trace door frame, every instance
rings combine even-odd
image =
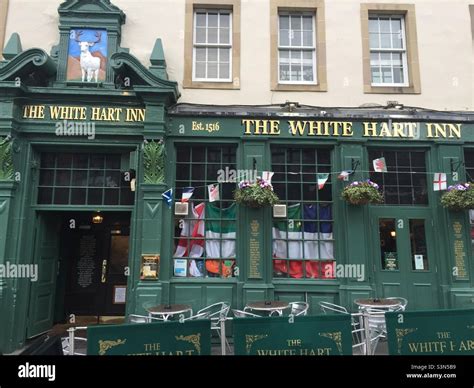
[[[402,238],[409,238],[403,244],[408,244],[408,248],[411,253],[410,239],[410,228],[408,220],[413,219],[421,219],[425,220],[425,234],[427,242],[427,249],[429,257],[429,270],[420,273],[427,274],[431,273],[434,284],[433,296],[437,299],[435,308],[441,308],[442,302],[442,293],[439,286],[442,282],[440,270],[442,268],[440,264],[440,255],[436,247],[434,225],[434,218],[430,207],[412,207],[410,208],[398,206],[370,206],[369,211],[370,226],[369,239],[370,256],[369,259],[370,272],[373,279],[372,282],[376,295],[382,296],[383,292],[382,287],[382,270],[380,252],[379,219],[384,218],[394,218],[398,235],[398,228],[397,221],[401,219],[404,220],[404,230],[401,234]],[[411,264],[411,260],[407,263],[405,258],[399,258],[399,269],[401,260],[405,260],[405,265],[409,265],[408,269],[399,271],[400,281],[409,273],[416,273]],[[409,275],[407,284],[412,285],[412,279]],[[401,246],[397,244],[397,252],[400,253]]]

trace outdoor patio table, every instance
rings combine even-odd
[[[269,312],[270,316],[274,312],[279,313],[277,314],[281,316],[283,312],[283,310],[290,307],[289,303],[281,301],[259,301],[255,302],[252,302],[248,303],[246,307],[252,310]]]
[[[359,306],[359,309],[363,309],[370,308],[385,310],[383,309],[391,309],[399,305],[400,305],[400,301],[392,299],[375,299],[370,298],[368,299],[357,299],[353,302]]]
[[[184,304],[163,304],[154,306],[147,309],[150,316],[157,315],[161,316],[165,322],[171,317],[175,315],[183,314],[189,312],[192,316],[192,309],[190,305]]]

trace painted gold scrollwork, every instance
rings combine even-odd
[[[125,344],[127,340],[116,339],[118,340],[110,340],[102,341],[104,340],[99,340],[99,354],[101,355],[105,355],[108,350],[114,347]]]
[[[182,335],[174,337],[179,341],[183,341],[191,343],[195,348],[199,355],[200,353],[201,355],[201,347],[200,338],[201,334],[199,333],[197,334],[193,334],[186,336],[184,336]]]
[[[269,336],[267,335],[269,334],[263,334],[261,335],[246,335],[246,349],[247,355],[249,355],[251,351],[252,345],[256,342]]]
[[[418,330],[418,328],[408,328],[404,329],[397,329],[395,330],[396,334],[397,344],[397,351],[400,355],[403,342],[405,336],[414,332]]]
[[[319,336],[324,337],[330,339],[334,341],[337,347],[339,354],[342,355],[342,332],[340,331],[336,332],[327,332],[319,333],[318,332]]]

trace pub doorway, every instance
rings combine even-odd
[[[27,333],[29,338],[50,330],[57,323],[85,322],[100,323],[103,317],[119,317],[125,315],[127,284],[127,275],[129,260],[130,212],[38,212],[35,238],[34,263],[38,265],[39,280],[31,287],[29,316]]]

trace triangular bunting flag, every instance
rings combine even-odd
[[[264,171],[262,173],[262,178],[265,182],[266,181],[271,184],[271,181],[274,174],[274,172]]]
[[[346,170],[342,171],[338,176],[338,179],[343,180],[348,180],[349,175],[350,175],[354,172],[351,170]]]
[[[181,202],[188,202],[189,200],[192,196],[194,191],[194,187],[185,187],[184,189],[183,187],[182,198]]]
[[[209,200],[209,202],[214,202],[220,200],[219,189],[219,185],[217,184],[212,184],[208,186]]]
[[[318,189],[320,190],[323,189],[323,188],[329,177],[329,174],[325,173],[320,173],[322,174],[317,174],[318,185]]]
[[[446,190],[447,188],[447,178],[445,173],[435,173],[434,176],[434,181],[433,183],[434,191],[439,191]]]
[[[166,202],[169,208],[173,207],[172,206],[173,196],[173,189],[170,189],[163,193],[162,192],[162,196],[163,198]]]
[[[383,156],[382,158],[374,159],[373,162],[374,171],[377,172],[383,172],[381,173],[387,172],[387,168],[385,159]]]

